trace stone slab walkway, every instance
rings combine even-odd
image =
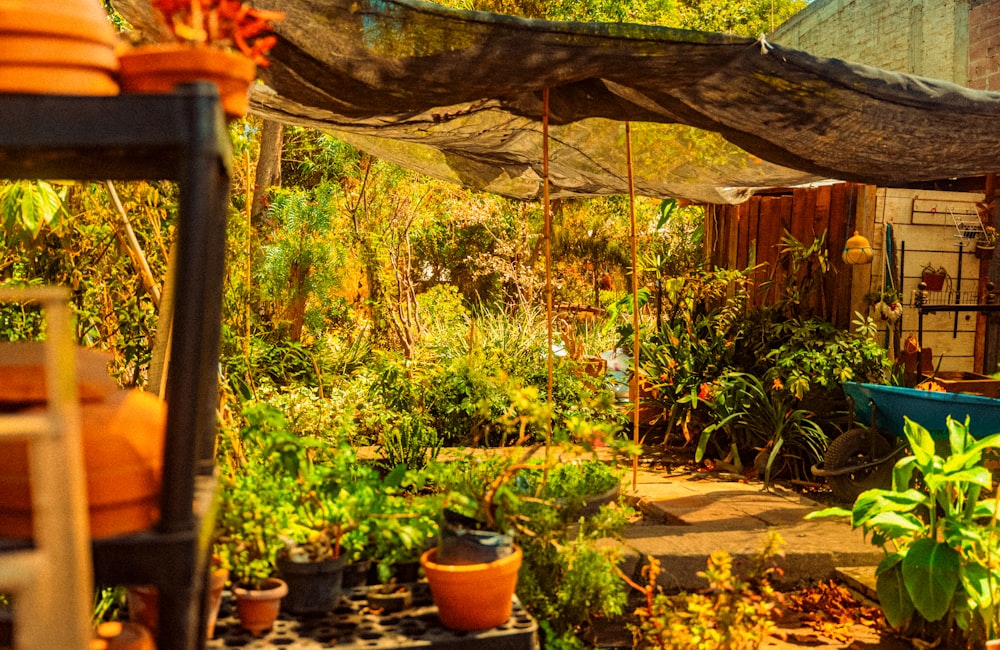
[[[804,520],[806,515],[825,506],[786,488],[775,486],[765,493],[760,481],[744,482],[715,474],[694,472],[674,473],[640,470],[635,491],[629,474],[626,485],[626,498],[644,513],[642,521],[628,528],[625,535],[629,556],[625,571],[634,571],[645,556],[653,556],[659,560],[663,570],[659,582],[665,590],[689,590],[704,587],[706,583],[696,574],[705,569],[709,554],[716,550],[726,550],[736,559],[749,557],[759,552],[769,531],[777,531],[785,542],[785,557],[778,563],[784,572],[783,583],[793,585],[804,580],[833,578],[838,567],[874,567],[882,557],[882,551],[865,541],[860,530],[852,530],[848,522],[838,519]]]

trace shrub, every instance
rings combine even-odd
[[[632,584],[646,595],[646,603],[635,612],[640,622],[632,628],[636,643],[644,647],[684,650],[695,648],[706,650],[750,650],[760,647],[764,639],[777,628],[775,620],[782,597],[770,584],[769,577],[779,571],[772,562],[778,555],[782,541],[778,533],[771,533],[761,553],[755,557],[745,577],[734,574],[732,557],[725,550],[711,553],[706,571],[699,574],[708,581],[708,588],[702,591],[669,596],[656,592],[655,584],[660,564],[653,558],[643,571],[648,583],[645,587]]]

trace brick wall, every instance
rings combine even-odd
[[[1000,91],[1000,0],[974,0],[970,3],[969,16],[969,86],[973,88]]]
[[[969,0],[814,0],[811,4],[775,30],[770,39],[774,42],[822,56],[838,58],[900,72],[947,80],[966,85],[969,78],[968,40],[971,9]],[[1000,34],[1000,0],[980,0],[977,14],[989,13],[995,40]],[[997,59],[994,53],[992,70],[997,68]],[[993,83],[1000,83],[1000,78],[995,78]]]

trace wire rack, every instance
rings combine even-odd
[[[979,294],[978,289],[963,291],[946,290],[938,291],[928,291],[924,293],[922,304],[927,306],[938,305],[975,305],[979,304]],[[916,303],[915,296],[911,304]]]
[[[957,212],[953,210],[949,210],[957,231],[957,237],[964,239],[974,240],[985,236],[985,229],[977,211],[969,212]]]

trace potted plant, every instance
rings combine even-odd
[[[811,514],[810,518],[829,516],[850,517],[853,528],[861,527],[886,554],[876,570],[878,599],[888,623],[910,637],[928,641],[927,647],[966,647],[967,642],[980,645],[998,636],[998,607],[1000,603],[1000,570],[996,567],[1000,552],[1000,539],[997,532],[998,498],[979,498],[993,487],[991,473],[983,465],[983,451],[1000,447],[1000,433],[975,440],[968,431],[968,420],[963,424],[949,417],[946,424],[948,456],[939,455],[935,440],[925,428],[907,418],[903,431],[912,454],[898,461],[893,470],[893,489],[874,489],[861,493],[851,511],[834,507]]]
[[[177,84],[201,80],[210,81],[218,86],[225,114],[231,119],[245,115],[248,108],[248,89],[256,75],[256,66],[267,66],[266,55],[277,41],[271,30],[271,23],[285,18],[283,13],[252,8],[241,0],[152,0],[152,6],[157,11],[162,23],[161,35],[164,42],[130,48],[119,55],[121,87],[126,92],[170,92]]]
[[[903,309],[902,304],[901,295],[899,291],[892,287],[883,287],[883,288],[869,292],[866,296],[867,301],[872,305],[872,312],[882,320],[893,324],[901,318]]]
[[[318,439],[292,432],[284,415],[278,408],[268,404],[259,404],[248,408],[242,413],[247,423],[240,434],[246,445],[246,464],[259,467],[274,495],[272,506],[274,523],[282,546],[275,556],[275,566],[289,588],[282,607],[292,614],[326,613],[337,605],[342,593],[343,572],[348,557],[343,551],[344,535],[355,526],[358,513],[364,510],[363,497],[373,491],[365,483],[368,475],[358,472],[355,452],[348,447],[330,448]]]
[[[388,614],[397,613],[409,608],[412,604],[412,588],[407,585],[397,583],[396,578],[392,578],[383,584],[377,585],[369,589],[366,596],[369,608],[382,614]]]
[[[159,625],[159,598],[157,588],[153,585],[128,585],[126,589],[126,600],[128,607],[129,621],[140,624],[156,635]],[[217,556],[213,556],[207,587],[208,593],[208,618],[206,628],[206,639],[211,639],[214,635],[214,630],[221,604],[224,589],[229,580],[229,570],[223,566],[221,559]]]
[[[537,445],[530,448],[517,460],[507,456],[499,456],[479,464],[468,464],[466,473],[452,472],[451,483],[439,544],[422,554],[421,561],[442,624],[451,629],[467,631],[485,630],[502,624],[508,620],[512,611],[512,602],[523,557],[522,549],[513,542],[513,529],[517,526],[518,512],[524,498],[513,485],[513,479],[522,470],[538,468],[538,464],[529,462],[541,447]],[[483,470],[483,466],[493,463],[493,467]]]
[[[977,238],[975,253],[976,257],[980,259],[991,259],[994,252],[998,236],[996,228],[992,226],[986,226],[981,236]]]
[[[278,527],[277,505],[281,499],[280,489],[266,472],[234,471],[224,480],[216,524],[214,551],[223,566],[229,569],[233,595],[236,600],[237,613],[242,626],[257,637],[272,627],[280,610],[281,600],[288,592],[287,583],[274,575],[276,558],[281,546]]]
[[[943,267],[935,267],[929,263],[923,266],[921,277],[923,283],[928,291],[942,291],[947,278],[947,270]]]

